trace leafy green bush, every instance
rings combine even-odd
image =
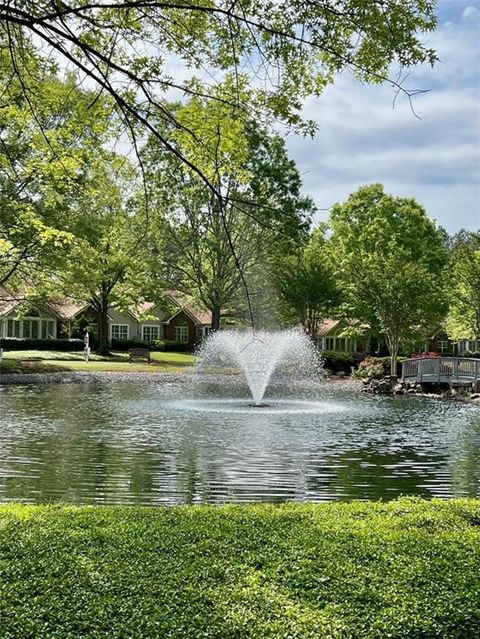
[[[480,636],[480,500],[461,499],[425,501],[405,498],[386,503],[366,503],[200,506],[163,508],[0,505],[0,636],[4,639],[53,637],[57,639],[84,638],[189,639],[350,639],[473,639]]]
[[[480,358],[480,352],[476,351],[474,352],[470,351],[466,351],[462,356],[462,357],[471,358]]]
[[[353,377],[360,379],[366,379],[379,378],[390,375],[391,365],[391,361],[390,357],[377,357],[369,356],[359,363],[358,369],[354,372]],[[407,358],[398,358],[397,367],[397,376],[401,376],[401,362]]]
[[[329,370],[334,374],[340,372],[350,375],[353,368],[357,368],[360,360],[362,356],[356,353],[350,353],[338,351],[323,351],[322,354],[323,364],[324,368]]]
[[[184,343],[177,342],[173,340],[160,339],[162,340],[155,340],[154,345],[154,350],[158,351],[167,352],[184,352],[188,350],[188,345]]]
[[[117,351],[127,351],[132,348],[146,348],[150,350],[154,350],[154,343],[138,339],[119,340],[115,340],[111,340],[111,349]]]
[[[31,339],[9,338],[2,338],[0,342],[2,347],[5,351],[14,350],[41,350],[64,351],[78,351],[83,350],[84,346],[83,340],[79,339]]]

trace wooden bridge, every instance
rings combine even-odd
[[[431,383],[464,384],[473,383],[480,380],[480,359],[472,358],[446,357],[425,357],[408,359],[402,362],[402,381],[414,381],[418,383]]]

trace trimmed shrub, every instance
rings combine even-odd
[[[390,357],[377,357],[369,356],[359,363],[358,369],[354,372],[354,377],[361,379],[369,378],[381,378],[390,375],[391,360]],[[401,364],[406,358],[398,358],[397,367],[397,376],[400,377],[402,368]]]
[[[156,350],[153,343],[139,339],[117,340],[113,339],[115,340],[111,340],[111,344],[110,349],[117,351],[127,351],[133,348],[146,348],[150,350]]]
[[[62,351],[79,351],[83,350],[84,344],[82,339],[31,339],[9,338],[2,338],[0,343],[2,348],[6,351],[13,350],[39,350]]]
[[[323,351],[322,356],[324,364],[324,369],[328,369],[331,373],[335,374],[341,372],[350,375],[353,368],[358,368],[360,362],[364,355],[357,353],[338,352],[330,351]]]
[[[189,349],[187,344],[178,342],[171,340],[159,339],[161,340],[155,340],[154,345],[154,351],[171,352],[185,352]]]

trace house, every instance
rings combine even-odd
[[[125,311],[110,308],[108,314],[109,340],[142,340],[150,342],[160,339],[175,341],[190,349],[208,334],[211,328],[211,318],[209,312],[196,304],[189,297],[169,290],[165,296],[165,305],[160,305],[150,302],[139,303],[136,307]],[[7,291],[0,289],[0,338],[65,339],[83,336],[83,329],[87,327],[93,336],[98,336],[99,315],[89,304],[62,302],[50,302],[35,306]]]
[[[318,348],[323,351],[331,351],[352,353],[359,352],[367,352],[370,339],[368,335],[368,327],[355,322],[341,319],[325,319],[318,327],[316,335],[316,340]],[[354,337],[345,337],[344,334],[348,331],[358,335]]]
[[[183,344],[186,348],[191,349],[202,339],[207,335],[211,327],[211,317],[207,310],[198,306],[189,297],[169,290],[165,295],[164,303],[160,305],[147,301],[141,302],[131,309],[120,311],[114,308],[110,308],[108,313],[109,341],[140,340],[148,342],[163,339]],[[99,315],[90,305],[64,305],[62,311],[63,321],[61,333],[64,337],[76,337],[81,335],[81,328],[87,327],[94,337],[98,336]]]
[[[58,335],[57,326],[61,317],[54,305],[45,302],[37,303],[29,301],[19,294],[15,294],[4,288],[0,288],[0,338],[56,339]]]

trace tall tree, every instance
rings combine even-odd
[[[216,102],[195,100],[177,108],[176,116],[186,124],[195,122],[195,127],[211,137],[208,148],[199,147],[196,151],[196,161],[215,183],[224,196],[222,201],[215,197],[193,173],[183,168],[180,162],[164,151],[154,138],[150,139],[143,157],[155,215],[151,223],[156,236],[155,257],[162,261],[166,284],[191,293],[212,312],[212,328],[219,328],[221,311],[236,305],[240,291],[245,292],[251,269],[279,244],[295,241],[306,233],[313,208],[311,200],[300,195],[301,180],[294,163],[288,158],[283,141],[251,123],[247,129],[235,119],[232,109]],[[180,135],[188,145],[190,139],[181,131]]]
[[[449,267],[447,271],[448,277],[449,300],[450,304],[447,322],[447,331],[452,339],[469,338],[480,340],[480,232],[463,232],[456,236],[449,262]]]
[[[55,68],[39,58],[30,50],[23,50],[23,68],[28,71],[21,83],[15,73],[15,65],[9,51],[2,48],[0,37],[0,284],[23,285],[33,282],[37,288],[65,255],[72,237],[65,228],[69,208],[81,189],[87,167],[98,146],[104,141],[109,127],[109,108],[105,99],[99,98],[93,105],[94,93],[80,89],[75,77],[71,73],[61,80],[55,73]]]
[[[273,280],[276,292],[281,302],[281,315],[287,323],[302,323],[305,333],[315,338],[320,323],[337,309],[340,301],[340,292],[336,284],[333,271],[328,262],[328,254],[325,248],[324,228],[319,228],[312,235],[308,243],[299,246],[296,251],[288,255],[278,256],[273,263]]]
[[[351,317],[370,323],[378,323],[385,337],[391,357],[391,374],[395,375],[400,344],[414,335],[432,330],[443,317],[446,309],[442,273],[446,260],[446,250],[443,235],[429,218],[422,206],[412,199],[395,197],[385,194],[381,184],[373,184],[361,188],[349,197],[346,203],[334,205],[331,216],[332,237],[330,243],[333,262],[337,264],[337,276],[346,297],[347,311]]]
[[[222,0],[207,2],[195,0],[174,3],[152,0],[117,0],[111,3],[92,0],[72,0],[67,3],[48,0],[11,0],[0,5],[0,19],[5,45],[15,56],[17,73],[25,78],[21,55],[27,41],[78,69],[101,92],[111,94],[131,136],[138,138],[137,124],[156,137],[161,144],[193,169],[218,196],[216,187],[188,153],[164,137],[161,130],[150,118],[154,113],[165,122],[176,121],[164,97],[172,90],[186,97],[205,95],[236,106],[239,118],[251,119],[259,115],[281,120],[289,126],[310,133],[315,127],[301,118],[304,97],[321,95],[325,86],[333,82],[337,73],[349,68],[361,81],[376,83],[387,81],[411,98],[412,92],[404,88],[402,81],[387,78],[392,65],[404,68],[423,62],[434,63],[437,59],[434,51],[425,44],[425,35],[436,27],[435,0],[371,0],[367,2],[356,0],[322,0],[238,1],[233,4]],[[199,81],[199,75],[211,77],[231,75],[233,83],[220,92],[215,82]],[[183,79],[172,77],[173,62],[179,60]],[[240,85],[247,89],[250,99],[246,103]],[[198,140],[197,131],[191,130],[192,139]]]
[[[103,158],[98,158],[90,167],[90,174],[77,203],[76,211],[70,211],[68,228],[75,238],[65,266],[60,276],[64,292],[91,305],[99,316],[99,353],[109,354],[108,312],[112,306],[125,310],[138,300],[138,294],[142,283],[143,265],[139,257],[145,230],[129,204],[134,188],[135,172],[126,158],[105,152]]]

